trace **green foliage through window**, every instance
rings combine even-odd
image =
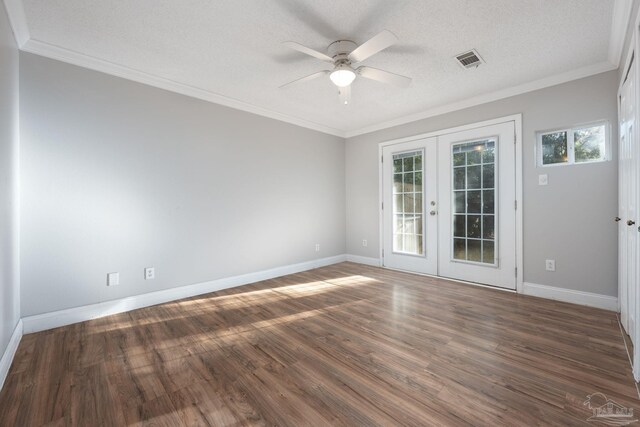
[[[539,160],[543,166],[549,165],[582,163],[603,161],[606,160],[606,124],[600,124],[598,125],[543,133],[539,134],[539,143],[538,148],[540,151]]]

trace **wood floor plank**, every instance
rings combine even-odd
[[[119,426],[123,425],[212,426],[410,426],[477,425],[510,426],[548,425],[565,426],[594,425],[586,421],[593,413],[583,404],[589,394],[599,392],[640,414],[640,406],[617,316],[612,312],[351,263],[344,263],[23,336],[0,396],[0,426]]]

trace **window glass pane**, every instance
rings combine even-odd
[[[453,184],[452,197],[452,227],[453,259],[462,261],[495,264],[493,255],[495,243],[495,194],[497,185],[495,175],[497,156],[497,139],[492,139],[454,144],[452,148],[452,159],[451,163]],[[486,239],[491,239],[485,250],[483,245]]]
[[[478,148],[477,150],[474,146],[472,151],[467,152],[467,165],[476,165],[481,163],[481,153]]]
[[[490,189],[494,187],[494,164],[486,164],[482,166],[482,177],[483,185],[482,183],[483,188],[488,189]]]
[[[489,141],[486,145],[486,147],[482,152],[483,159],[483,163],[490,163],[494,162],[495,154],[495,142],[493,141]]]
[[[466,239],[460,239],[456,238],[455,240],[454,238],[453,249],[453,255],[454,259],[462,260],[466,260]]]
[[[467,240],[467,260],[475,262],[482,262],[482,249],[481,240]]]
[[[561,131],[559,132],[549,133],[541,135],[542,143],[542,157],[543,165],[562,163],[566,163],[568,161],[567,142],[567,131]]]
[[[461,153],[454,153],[453,156],[453,165],[456,166],[464,166],[466,161],[465,157],[465,153],[459,152]]]
[[[455,201],[454,202],[454,213],[465,213],[465,209],[466,205],[465,200],[465,196],[466,192],[464,191],[455,191],[454,194]]]
[[[414,157],[406,157],[403,159],[404,171],[405,172],[410,172],[414,170],[413,163],[414,165],[413,158]]]
[[[467,191],[467,213],[481,213],[481,191]]]
[[[403,192],[408,193],[413,192],[414,188],[414,173],[412,172],[408,172],[410,173],[405,172],[403,177],[404,183]]]
[[[405,193],[404,196],[404,212],[407,213],[413,213],[414,211],[414,199],[413,194],[409,193]]]
[[[604,160],[605,158],[605,126],[603,125],[575,130],[574,133],[575,159],[576,163]]]
[[[414,200],[414,212],[420,215],[423,211],[422,202],[422,193],[415,193],[413,194]]]
[[[401,173],[402,171],[402,159],[398,158],[394,158],[393,163],[393,172],[396,173]]]
[[[481,215],[467,215],[467,237],[474,238],[481,238]]]
[[[465,189],[466,187],[466,180],[465,178],[466,172],[465,168],[455,168],[454,171],[454,189]]]
[[[494,217],[493,215],[483,215],[482,237],[485,239],[495,239]]]
[[[494,191],[496,190],[485,190],[484,189],[483,194],[482,213],[487,214],[494,214],[495,210],[495,204]]]
[[[472,166],[467,168],[467,188],[472,189],[481,188],[481,166]]]
[[[422,192],[423,176],[422,172],[415,172],[414,177],[414,186],[413,191],[417,193],[421,193]]]
[[[487,240],[483,240],[483,258],[482,262],[486,263],[495,264],[494,242],[492,241]]]
[[[394,178],[393,192],[396,193],[401,193],[403,189],[403,178],[402,174],[394,174]]]
[[[421,171],[422,169],[422,156],[416,156],[414,159],[414,171]]]
[[[454,218],[454,223],[453,232],[454,236],[459,237],[465,237],[466,235],[466,219],[465,215],[455,215]]]

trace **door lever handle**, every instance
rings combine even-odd
[[[635,221],[632,220],[628,220],[627,223],[628,226],[631,226],[635,224]]]
[[[621,218],[620,217],[616,217],[615,216],[614,221],[617,222],[621,221]]]

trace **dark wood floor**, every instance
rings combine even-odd
[[[592,412],[583,404],[589,394],[599,392],[640,414],[637,394],[615,313],[349,263],[344,263],[281,278],[24,336],[0,397],[0,426],[77,425],[239,426],[248,425],[307,426],[339,425],[382,426],[472,425],[594,425],[586,421]]]

